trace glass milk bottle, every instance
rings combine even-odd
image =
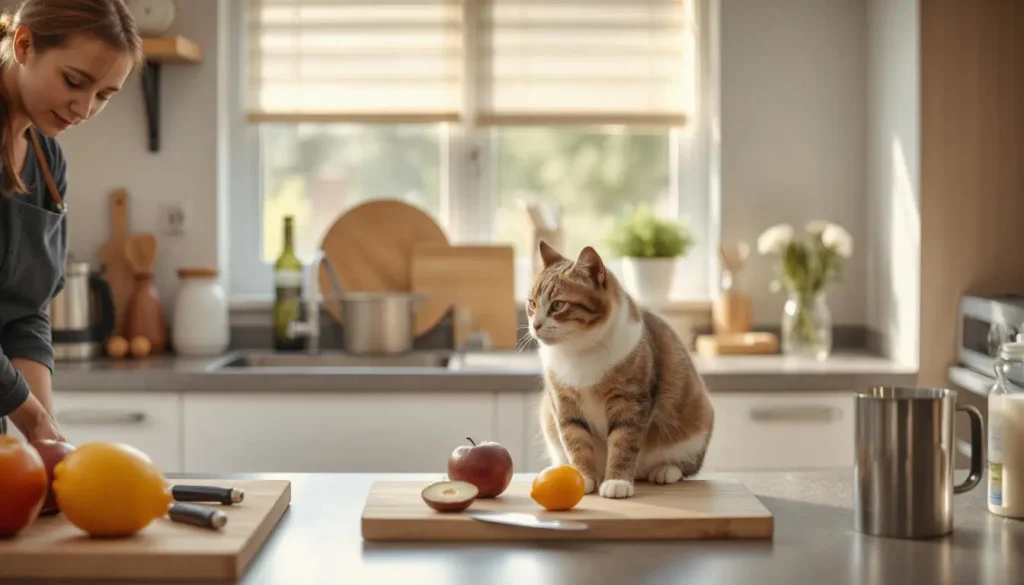
[[[1015,518],[1024,518],[1024,341],[1003,344],[994,368],[997,380],[988,398],[988,457],[989,461],[988,488],[988,508],[993,514]]]

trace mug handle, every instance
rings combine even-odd
[[[982,477],[984,461],[984,436],[982,416],[976,408],[969,405],[961,404],[956,406],[956,410],[965,412],[969,416],[971,423],[971,452],[970,471],[968,477],[961,483],[954,486],[954,493],[959,494],[967,492],[977,486],[980,482]]]

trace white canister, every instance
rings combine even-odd
[[[172,326],[172,342],[175,353],[185,356],[210,356],[222,354],[228,347],[230,336],[228,305],[225,292],[218,279],[220,273],[214,268],[189,267],[178,269],[180,285],[175,299]]]

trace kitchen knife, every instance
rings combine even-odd
[[[217,503],[229,505],[242,502],[244,498],[244,491],[233,488],[198,485],[174,485],[170,487],[173,500],[180,502],[196,502]]]
[[[588,529],[589,525],[583,522],[540,518],[531,514],[521,513],[497,512],[482,511],[471,513],[471,517],[477,520],[502,524],[533,528],[557,530],[583,531]]]
[[[227,522],[227,517],[225,513],[214,508],[184,503],[174,503],[169,507],[168,514],[169,518],[173,521],[216,530],[223,528]]]

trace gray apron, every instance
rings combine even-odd
[[[29,132],[36,156],[35,161],[45,181],[51,205],[39,205],[20,196],[0,196],[0,323],[45,310],[56,293],[62,277],[66,252],[66,230],[62,229],[66,223],[65,206],[35,130],[31,128]],[[6,419],[0,416],[0,434],[6,433]]]

